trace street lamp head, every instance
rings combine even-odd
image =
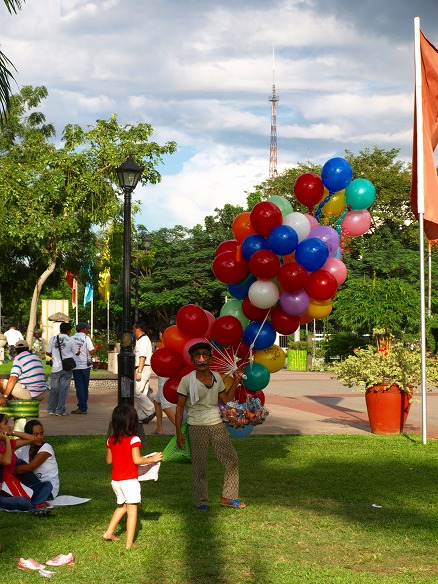
[[[151,248],[153,241],[151,237],[146,235],[142,238],[143,245],[143,249],[147,251]]]
[[[140,166],[135,163],[132,157],[128,157],[126,161],[117,168],[117,172],[120,186],[124,192],[132,192],[135,188],[144,170],[144,166]]]

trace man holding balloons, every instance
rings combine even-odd
[[[189,347],[188,351],[195,370],[182,378],[178,388],[178,397],[176,413],[176,425],[177,443],[180,448],[184,447],[185,438],[181,430],[184,408],[187,412],[188,434],[192,457],[192,466],[195,504],[196,508],[203,511],[208,510],[209,501],[208,496],[208,450],[210,443],[217,458],[225,470],[224,481],[222,492],[221,506],[239,509],[243,509],[246,505],[238,499],[239,479],[238,457],[222,421],[218,404],[218,398],[224,405],[232,400],[243,373],[239,368],[234,371],[232,386],[227,390],[220,375],[210,370],[210,365],[212,357],[212,344],[206,342],[196,342]]]

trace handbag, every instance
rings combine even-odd
[[[61,348],[60,344],[59,335],[58,336],[58,340],[57,344],[59,351],[61,359],[62,365],[62,369],[65,371],[70,371],[76,367],[76,362],[74,358],[70,357],[63,359],[62,356]]]
[[[180,449],[177,443],[177,438],[175,434],[172,438],[163,451],[163,462],[182,462],[191,463],[191,451],[188,436],[188,425],[186,422],[181,425],[181,430],[185,438],[184,448]]]

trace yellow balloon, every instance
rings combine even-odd
[[[234,379],[232,375],[222,375],[222,379],[226,388],[227,392],[228,391],[233,383]]]
[[[330,314],[332,310],[332,299],[326,300],[320,300],[310,299],[310,303],[308,308],[306,314],[313,319],[320,319],[324,318]]]
[[[263,365],[267,368],[270,373],[274,373],[280,371],[283,367],[285,363],[286,357],[286,353],[279,346],[274,344],[268,348],[262,350],[258,350],[254,352],[254,361]]]
[[[346,206],[345,194],[345,190],[337,192],[333,194],[328,202],[323,205],[322,211],[325,215],[331,217],[339,216],[344,210]],[[328,196],[330,192],[326,189],[324,189],[324,195]]]

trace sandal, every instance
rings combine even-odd
[[[209,506],[205,504],[201,504],[201,505],[194,506],[196,507],[196,509],[204,511],[208,511]]]
[[[242,509],[246,507],[246,506],[244,503],[237,499],[232,499],[234,500],[231,500],[227,503],[221,501],[221,506],[226,507],[234,508],[238,509]]]

